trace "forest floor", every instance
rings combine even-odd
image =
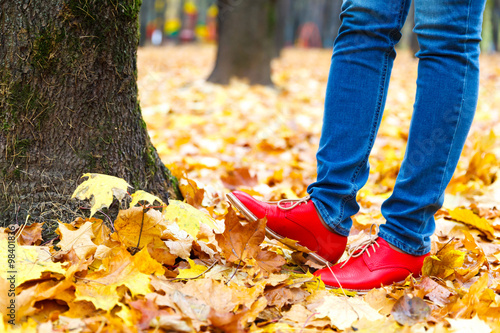
[[[101,218],[78,219],[70,224],[58,224],[59,243],[41,243],[42,224],[36,223],[12,231],[5,229],[0,234],[1,247],[10,251],[0,251],[0,263],[17,272],[15,281],[8,280],[9,275],[0,275],[0,298],[0,332],[173,332],[308,332],[337,331],[360,332],[500,332],[500,122],[500,55],[481,56],[481,85],[477,114],[456,172],[448,188],[444,206],[436,215],[436,231],[432,239],[432,255],[425,260],[422,278],[407,277],[406,281],[360,295],[343,289],[329,289],[310,273],[325,266],[311,259],[307,252],[295,251],[283,243],[263,237],[265,221],[249,222],[233,211],[223,196],[231,190],[238,189],[266,200],[304,197],[307,185],[315,179],[315,156],[321,131],[324,100],[331,50],[286,49],[281,58],[272,62],[274,87],[249,86],[236,80],[226,87],[205,82],[213,66],[215,46],[191,46],[147,48],[138,51],[138,81],[142,111],[153,142],[164,162],[178,178],[185,202],[170,200],[168,207],[156,197],[138,190],[129,196],[130,187],[123,180],[103,175],[92,175],[74,191],[77,199],[94,198],[86,205]],[[379,208],[391,192],[404,154],[416,86],[417,62],[407,51],[399,51],[395,64],[385,111],[377,140],[370,159],[370,180],[357,196],[361,209],[354,217],[349,247],[369,234],[371,225],[385,223]],[[118,216],[108,216],[111,203],[120,209]],[[10,297],[14,285],[16,297]]]

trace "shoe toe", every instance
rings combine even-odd
[[[247,193],[239,191],[235,191],[231,192],[240,202],[243,205],[253,213],[258,219],[265,217],[266,215],[267,208],[268,204],[262,202],[255,199]]]

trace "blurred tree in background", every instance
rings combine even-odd
[[[276,51],[276,31],[278,19],[277,8],[277,0],[218,0],[218,32],[219,40],[217,56],[215,67],[207,81],[222,84],[228,84],[232,76],[248,79],[250,84],[272,85],[271,76],[271,61]]]
[[[152,42],[153,33],[161,35],[161,39],[157,39],[154,44],[162,44],[168,42],[189,42],[193,41],[212,42],[217,42],[216,28],[217,0],[143,0],[141,19],[141,46]],[[282,47],[296,45],[303,47],[332,47],[340,24],[340,16],[342,0],[276,0],[276,52]],[[500,0],[489,0],[484,17],[483,41],[482,48],[486,51],[499,51]],[[412,31],[414,23],[412,9],[404,29],[403,39],[399,46],[412,49],[415,53],[418,49],[418,43],[415,35]],[[226,8],[231,8],[235,10],[246,0],[226,0]]]

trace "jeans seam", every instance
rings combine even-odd
[[[407,0],[402,0],[397,25],[389,34],[391,42],[389,49],[384,53],[384,63],[379,86],[379,95],[377,101],[377,105],[373,119],[368,148],[364,157],[355,170],[350,181],[353,187],[350,194],[342,198],[338,217],[335,222],[338,224],[344,219],[345,206],[347,202],[355,197],[355,193],[359,190],[357,185],[355,182],[363,165],[368,159],[375,140],[376,129],[380,121],[380,116],[382,107],[382,103],[385,89],[385,85],[387,78],[388,63],[390,54],[396,44],[394,40],[394,34],[402,29],[402,21],[403,13]]]

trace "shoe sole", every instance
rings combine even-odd
[[[355,292],[360,295],[365,295],[369,292],[374,289],[378,289],[383,287],[387,287],[392,285],[394,284],[398,284],[403,282],[406,280],[401,280],[403,281],[395,282],[390,285],[381,286],[381,287],[369,289],[356,289],[342,288],[330,286],[325,284],[325,288],[330,290],[335,289],[342,289],[346,291],[353,292]]]
[[[258,219],[234,194],[228,193],[226,196],[227,200],[240,212],[244,215],[246,219],[252,222],[256,222]],[[281,241],[286,238],[278,234],[266,226],[265,229],[267,238],[275,239]],[[315,253],[312,252],[307,254],[311,256],[311,257],[320,262],[326,265],[330,262],[322,257]],[[291,245],[282,243],[296,251],[300,251],[299,249]]]

